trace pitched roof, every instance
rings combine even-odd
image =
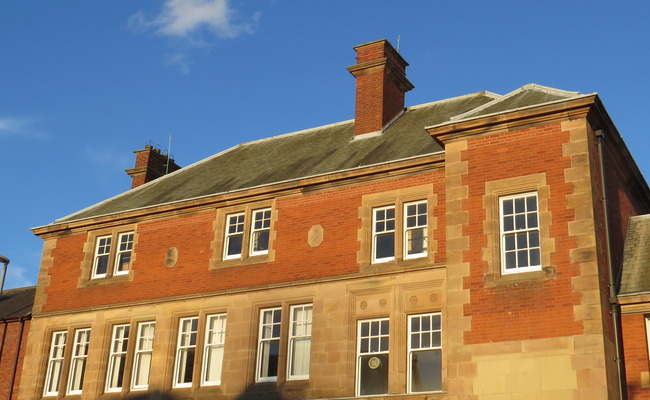
[[[282,182],[359,168],[442,152],[441,147],[425,131],[425,127],[450,123],[460,118],[474,118],[478,116],[539,105],[581,96],[576,92],[568,92],[530,84],[503,96],[484,91],[407,108],[380,134],[368,134],[353,138],[354,120],[346,121],[242,144],[236,146],[163,177],[65,217],[56,220],[53,224],[79,220],[246,189]]]
[[[626,238],[623,257],[623,263],[619,294],[623,295],[640,294],[638,293],[650,292],[650,215],[639,215],[631,218],[628,228]]]
[[[2,294],[0,297],[0,320],[29,316],[31,313],[35,295],[36,287],[25,287],[16,289],[3,290]]]

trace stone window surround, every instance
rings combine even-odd
[[[218,208],[216,213],[216,217],[213,224],[214,238],[211,245],[212,249],[212,257],[210,263],[210,269],[214,269],[236,265],[273,261],[275,257],[275,252],[273,247],[276,234],[275,227],[277,219],[277,212],[275,206],[275,201],[271,200],[240,205],[236,205]],[[262,254],[252,255],[250,250],[253,215],[254,211],[271,208],[271,216],[268,252]],[[225,259],[224,254],[225,236],[225,231],[227,228],[227,216],[235,213],[244,213],[244,236],[242,242],[242,249],[240,257]]]
[[[253,370],[249,371],[249,380],[251,384],[264,384],[270,381],[255,382],[257,374],[259,343],[259,333],[262,310],[266,310],[279,308],[281,312],[279,356],[279,362],[277,370],[277,377],[271,381],[274,385],[296,388],[307,387],[310,381],[310,377],[293,378],[289,379],[289,373],[288,369],[289,365],[289,330],[291,327],[291,311],[293,306],[308,305],[312,305],[312,326],[314,323],[313,317],[315,304],[313,298],[306,297],[274,302],[265,302],[253,304],[252,311],[251,325],[252,331],[250,346],[252,350],[251,358],[255,360],[253,366]]]
[[[114,275],[114,266],[119,244],[119,235],[123,233],[128,233],[132,232],[134,234],[131,253],[131,267],[136,259],[136,249],[138,240],[137,225],[133,224],[113,227],[94,230],[87,233],[87,238],[83,246],[84,258],[80,266],[81,271],[81,275],[78,281],[78,288],[133,280],[133,269],[129,268],[128,272]],[[96,245],[98,238],[109,235],[112,237],[110,254],[107,271],[105,277],[92,278]]]
[[[412,187],[364,195],[362,197],[362,204],[359,208],[359,217],[362,222],[358,234],[358,239],[360,243],[360,250],[357,254],[357,261],[362,271],[369,268],[388,268],[412,264],[433,263],[435,253],[437,249],[437,242],[434,238],[433,233],[437,227],[437,219],[432,212],[438,204],[437,195],[433,193],[433,184],[428,184]],[[404,204],[423,200],[427,200],[428,209],[427,244],[427,255],[422,257],[404,259]],[[373,241],[373,209],[385,206],[395,206],[395,256],[393,260],[377,263],[372,263]]]
[[[555,267],[550,264],[551,253],[556,249],[554,239],[550,238],[549,231],[551,223],[551,214],[548,203],[550,198],[550,188],[546,182],[546,174],[541,173],[486,182],[483,203],[486,214],[486,218],[483,224],[483,230],[487,240],[487,244],[483,251],[483,259],[488,265],[488,270],[484,277],[485,286],[494,286],[507,285],[524,281],[553,279],[555,275]],[[538,197],[538,206],[542,270],[506,274],[502,274],[501,261],[500,226],[500,197],[530,192],[536,192]]]

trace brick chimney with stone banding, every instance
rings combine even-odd
[[[357,64],[347,68],[356,79],[355,125],[354,130],[355,137],[367,133],[380,132],[397,116],[404,110],[405,98],[405,93],[414,87],[406,77],[405,70],[408,64],[387,40],[383,39],[353,47],[357,54]]]
[[[172,172],[181,169],[167,154],[161,154],[160,149],[156,149],[149,145],[145,145],[144,149],[134,151],[136,158],[134,168],[125,170],[132,178],[132,189]]]

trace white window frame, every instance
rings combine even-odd
[[[252,215],[251,222],[250,245],[250,255],[252,256],[268,254],[270,241],[271,208],[265,208],[263,209],[253,210]],[[264,233],[262,232],[267,232],[267,245],[265,249],[260,250],[256,250],[256,240],[259,235]],[[259,221],[257,216],[261,216]],[[260,223],[258,227],[258,222]]]
[[[383,318],[366,319],[357,321],[357,337],[356,368],[355,391],[357,396],[379,396],[388,394],[388,390],[384,393],[373,393],[361,394],[361,382],[362,360],[362,356],[390,354],[390,321],[388,317]],[[368,336],[362,336],[362,326],[369,323]],[[373,334],[372,328],[373,324],[378,324],[379,330],[377,334]],[[364,339],[368,341],[368,346],[361,345]],[[382,331],[384,321],[386,324],[386,331]],[[377,351],[372,350],[376,344]]]
[[[396,208],[393,204],[388,206],[378,207],[372,209],[372,263],[381,263],[395,260],[396,223]],[[380,236],[388,235],[393,234],[392,256],[377,258],[377,252],[378,248],[377,243]],[[386,217],[378,221],[378,212],[386,212],[392,209],[393,216],[392,218]],[[382,229],[378,229],[379,224],[383,225]]]
[[[198,333],[198,316],[194,316],[179,319],[179,325],[175,361],[173,387],[177,388],[182,387],[192,387],[195,361],[197,356],[196,352]],[[182,381],[183,378],[187,373],[189,369],[190,381]],[[187,355],[194,353],[191,358]]]
[[[94,252],[91,278],[94,279],[100,278],[104,278],[107,276],[110,263],[110,256],[112,244],[112,235],[104,235],[96,237],[95,242],[95,248]],[[106,258],[106,271],[102,273],[98,273],[98,268],[100,264],[99,260],[104,257]]]
[[[439,312],[429,313],[410,315],[408,317],[408,355],[407,378],[407,387],[408,393],[438,392],[443,389],[428,391],[413,391],[413,378],[412,374],[414,358],[414,353],[429,351],[439,351],[442,358],[442,319],[440,311]],[[435,317],[438,321],[438,330],[431,323],[429,329],[425,329],[420,326],[420,330],[413,333],[413,320],[417,318],[421,320],[428,317],[432,323]],[[442,385],[442,361],[439,373],[439,378]],[[417,342],[413,339],[417,337]]]
[[[311,344],[313,309],[313,304],[301,304],[290,306],[290,313],[289,336],[288,345],[287,380],[309,379]],[[299,364],[298,359],[300,358],[300,364],[306,364],[307,373],[295,374],[291,371]]]
[[[123,388],[126,369],[126,364],[128,351],[128,347],[130,328],[130,324],[116,324],[113,327],[109,352],[105,389],[106,392],[120,392]],[[115,364],[119,362],[121,363],[122,376],[116,379],[120,381],[118,386],[111,386],[116,377],[116,367],[119,374],[120,369],[120,365]]]
[[[67,394],[69,395],[82,394],[83,384],[87,363],[88,352],[90,340],[91,328],[84,328],[82,329],[76,329],[74,335],[74,342],[71,357],[68,378]]]
[[[427,200],[421,200],[405,203],[403,206],[403,247],[404,259],[413,259],[427,256],[428,250],[428,205]],[[422,230],[422,251],[417,253],[408,254],[409,246],[409,233],[419,230]],[[409,213],[409,207],[415,206],[415,214],[411,215]],[[422,214],[419,209],[419,205],[424,205],[424,213]],[[422,218],[424,219],[424,223],[422,225]]]
[[[118,235],[117,248],[114,264],[114,268],[113,275],[123,275],[129,273],[131,263],[134,238],[134,232],[133,231],[129,232],[125,232]],[[126,254],[128,254],[128,261],[126,269],[119,269],[121,262],[122,257],[126,257]]]
[[[155,334],[155,327],[156,323],[153,321],[138,322],[137,335],[135,346],[133,365],[131,377],[131,390],[146,390],[149,385],[149,378],[152,362],[152,357]],[[146,371],[147,380],[147,384],[137,384],[140,373],[143,363],[143,359],[148,356],[147,373]],[[149,330],[144,331],[147,328],[152,328]]]
[[[57,396],[59,392],[61,384],[61,378],[64,364],[67,335],[67,331],[54,331],[52,335],[45,382],[43,396]],[[52,386],[56,386],[53,390],[49,390]]]
[[[256,369],[256,382],[273,382],[277,381],[277,375],[279,371],[279,361],[282,315],[282,307],[275,307],[271,308],[265,308],[260,310],[260,317],[259,324]],[[269,350],[275,343],[277,344],[276,373],[276,375],[272,376],[262,374],[262,367],[268,374],[271,358]],[[264,320],[267,313],[271,315],[271,321]],[[278,315],[277,321],[276,314]]]
[[[225,260],[241,258],[243,251],[245,232],[245,212],[239,212],[237,213],[233,213],[226,215],[225,238],[224,237],[223,259]],[[228,254],[228,249],[231,239],[236,236],[241,236],[241,242],[239,252],[235,254]],[[231,227],[234,227],[234,231],[230,233]]]
[[[513,195],[503,196],[499,197],[499,211],[501,258],[501,271],[503,275],[541,270],[541,236],[539,218],[539,198],[537,192],[530,192]],[[527,261],[530,265],[531,255],[537,253],[538,264],[519,267],[518,253],[525,251],[527,254]],[[515,210],[515,200],[524,199],[525,210],[523,212]],[[511,268],[507,268],[507,258],[510,254],[514,254],[515,258],[515,267]],[[512,213],[505,214],[504,205],[507,201],[513,201],[513,209]],[[535,210],[529,210],[526,199],[534,196],[535,202]],[[531,246],[529,241],[531,233],[534,238],[535,232],[537,237],[537,245]],[[522,217],[526,226],[517,227],[516,222],[517,217]],[[526,245],[520,246],[519,239],[522,235],[526,235]],[[509,237],[514,239],[514,248],[507,244]],[[513,218],[512,229],[506,221],[506,218]],[[534,214],[534,220],[528,220]]]
[[[220,385],[222,372],[224,350],[225,348],[226,322],[226,313],[206,315],[205,336],[203,354],[203,362],[201,376],[201,386]],[[218,375],[218,379],[208,379],[212,374],[213,369],[217,369],[214,375]]]

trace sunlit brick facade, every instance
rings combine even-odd
[[[649,189],[597,96],[528,85],[502,96],[485,91],[404,109],[404,93],[413,87],[405,76],[406,61],[384,40],[357,46],[358,64],[348,68],[357,80],[357,112],[353,120],[245,144],[136,187],[127,193],[34,230],[45,242],[23,379],[19,399],[61,398],[110,399],[156,392],[176,398],[238,398],[280,396],[287,399],[352,397],[420,399],[600,399],[620,397],[617,351],[618,319],[609,301],[610,267],[618,275],[628,217],[650,211]],[[601,201],[604,187],[610,202]]]

